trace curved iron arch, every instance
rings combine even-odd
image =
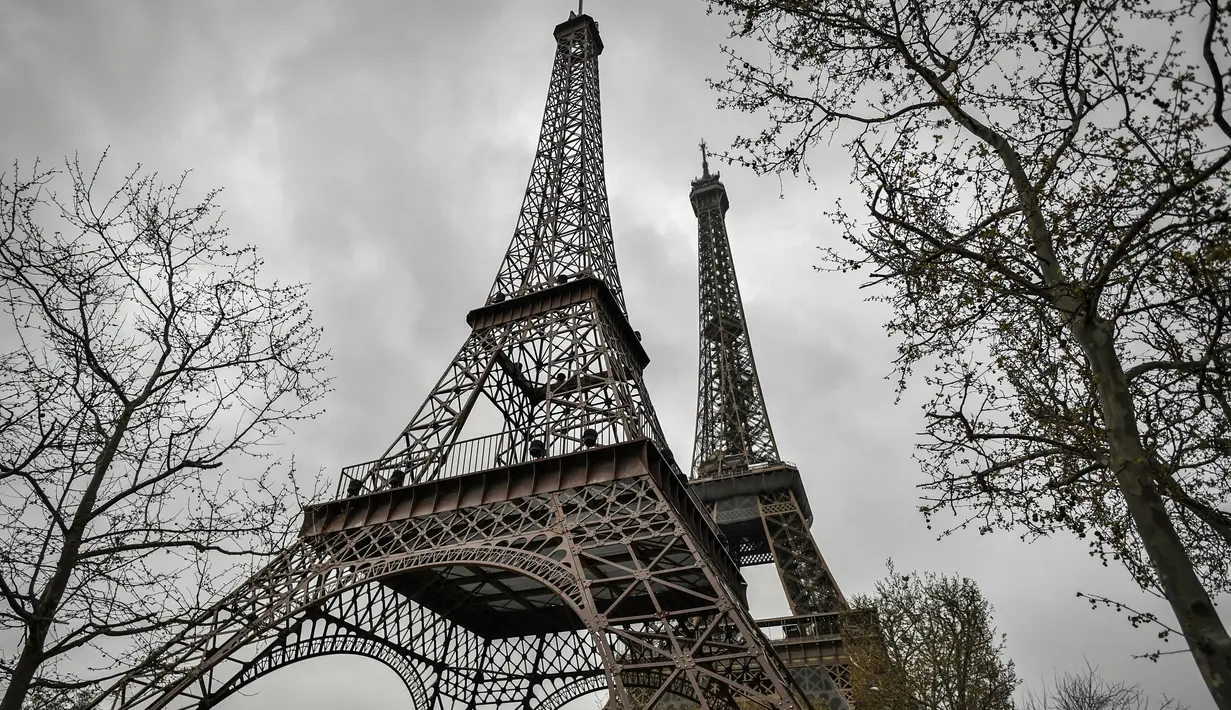
[[[575,572],[566,565],[545,555],[498,545],[485,545],[481,547],[450,548],[427,550],[403,556],[391,561],[387,568],[372,574],[361,573],[377,566],[366,562],[359,562],[354,565],[356,571],[351,580],[331,590],[328,594],[317,597],[306,598],[303,603],[281,616],[279,622],[322,600],[402,572],[448,565],[468,565],[493,567],[524,575],[542,583],[562,598],[579,617],[584,616],[580,607],[581,585],[573,576]],[[523,559],[530,564],[518,565],[512,560]]]
[[[577,682],[561,688],[545,698],[543,704],[539,706],[539,710],[557,710],[569,702],[581,697],[601,690],[607,687],[606,676],[594,676],[582,679]]]
[[[585,618],[580,606],[581,588],[571,568],[557,560],[545,555],[499,545],[487,545],[480,547],[428,550],[387,561],[384,566],[361,562],[355,565],[347,581],[331,588],[328,593],[303,597],[275,618],[269,619],[261,630],[248,634],[245,640],[235,644],[236,648],[255,641],[259,634],[266,633],[320,602],[405,571],[449,565],[470,565],[502,569],[526,576],[539,582],[556,593],[576,615]],[[275,645],[260,654],[249,667],[260,669],[249,677],[247,668],[218,688],[222,694],[210,693],[207,707],[215,704],[256,679],[287,665],[312,656],[298,656],[298,648],[302,645],[310,646],[311,639],[293,646]],[[215,664],[203,663],[158,696],[177,695]],[[356,642],[352,645],[357,651],[336,650],[328,653],[350,652],[370,657],[391,667],[405,683],[407,677],[378,653],[366,653],[360,637],[345,634]],[[606,644],[602,634],[592,633],[595,644]],[[417,673],[409,686],[414,693],[414,682],[423,687]],[[219,606],[212,613],[226,612],[225,606]],[[231,687],[234,678],[244,679]],[[257,659],[270,661],[266,664],[256,663]],[[291,654],[278,649],[291,649]],[[328,655],[322,652],[312,655]]]
[[[429,708],[426,689],[414,663],[391,644],[370,638],[363,638],[348,634],[332,634],[301,639],[293,644],[276,644],[245,667],[241,673],[230,680],[209,697],[207,706],[204,702],[202,707],[213,707],[262,677],[300,661],[332,655],[346,654],[363,656],[379,662],[392,670],[404,684],[412,697],[412,709]]]
[[[587,677],[561,688],[545,698],[542,704],[538,706],[538,710],[558,710],[566,704],[581,697],[607,688],[606,676],[604,674]],[[622,684],[629,688],[656,690],[661,686],[662,677],[645,671],[636,672],[623,671],[620,676]],[[669,687],[669,693],[694,703],[698,702],[690,683],[678,676]]]

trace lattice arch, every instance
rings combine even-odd
[[[336,624],[327,619],[305,618],[284,636],[284,642],[275,642],[251,664],[212,694],[202,705],[208,707],[216,706],[261,678],[298,662],[333,655],[356,655],[372,659],[388,667],[405,686],[411,701],[408,710],[423,710],[430,707],[423,677],[432,672],[407,656],[396,646],[380,639],[359,637],[338,628]]]
[[[416,707],[429,708],[439,694],[448,695],[450,668],[464,665],[485,644],[476,639],[461,643],[456,628],[448,647],[434,648],[448,622],[385,584],[390,578],[418,570],[499,570],[529,579],[540,589],[549,589],[572,614],[578,614],[576,577],[568,565],[550,557],[551,545],[561,542],[548,536],[523,536],[523,544],[536,542],[550,547],[533,552],[500,543],[466,548],[424,550],[390,559],[381,555],[386,564],[372,564],[356,560],[334,544],[317,551],[320,560],[349,567],[349,584],[331,586],[331,570],[308,564],[298,581],[283,577],[282,613],[257,618],[241,592],[223,601],[207,619],[198,620],[197,629],[206,628],[228,653],[223,659],[216,655],[217,645],[192,642],[190,634],[179,638],[168,650],[181,664],[197,671],[176,679],[164,676],[162,682],[179,688],[203,707],[210,707],[268,673],[308,658],[345,653],[370,657],[390,667],[407,686]],[[557,641],[556,656],[572,655],[590,645],[593,658],[589,668],[568,670],[603,674],[595,645],[605,643],[601,635],[582,631],[586,641]],[[285,572],[277,560],[250,582],[249,593],[268,594],[262,575],[278,579]],[[542,647],[504,650],[505,658],[536,664],[547,649]],[[296,557],[294,548],[283,555]],[[353,551],[355,539],[345,547]]]

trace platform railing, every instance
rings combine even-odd
[[[651,440],[659,451],[677,485],[667,487],[689,501],[695,525],[701,525],[719,543],[721,552],[728,559],[733,583],[742,584],[736,561],[738,556],[697,495],[686,476],[665,445],[651,419],[637,418],[631,427],[624,421],[593,422],[590,426],[582,425],[551,437],[529,436],[522,432],[510,431],[459,441],[409,454],[403,453],[346,467],[339,478],[334,501],[420,483],[521,464],[536,460],[577,453],[584,450],[639,440]]]
[[[422,482],[525,463],[533,460],[571,454],[590,448],[605,446],[643,438],[658,442],[652,428],[639,419],[630,426],[596,421],[593,426],[581,426],[549,437],[510,431],[455,442],[416,452],[412,455],[403,453],[346,467],[342,471],[335,493],[335,499],[346,498]],[[588,439],[585,432],[588,428],[595,435]]]
[[[786,467],[798,470],[798,467],[792,462],[784,460],[779,460],[781,461],[757,463],[749,466],[748,471],[753,472],[765,469],[770,469]]]
[[[720,466],[718,460],[711,460],[701,465],[690,477],[690,480],[699,481],[722,479],[768,470],[782,468],[799,469],[794,462],[784,460],[770,461],[753,463],[746,466],[738,465],[733,465],[729,467]],[[720,471],[722,475],[714,475]]]
[[[862,611],[843,611],[820,614],[802,615],[758,620],[756,623],[768,640],[772,642],[819,641],[832,641],[841,639],[843,627],[853,624],[864,627],[875,623],[875,616],[870,612]]]

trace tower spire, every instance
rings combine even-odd
[[[811,510],[798,469],[780,458],[757,373],[725,224],[729,202],[726,190],[718,175],[709,175],[702,150],[704,177],[693,181],[690,199],[698,221],[700,349],[696,434],[693,463],[694,491],[707,503],[727,538],[735,545],[741,566],[775,563],[793,614],[836,612],[847,607],[845,601],[810,532]]]
[[[557,47],[539,139],[514,234],[489,295],[489,302],[522,296],[584,275],[602,280],[623,311],[624,301],[615,258],[605,180],[597,61],[604,48],[596,21],[581,13],[582,5],[579,1],[578,12],[554,28]]]
[[[719,177],[709,172],[706,145],[701,142],[703,177],[693,181],[690,199],[698,221],[700,348],[698,397],[693,472],[697,477],[721,477],[741,474],[754,466],[776,463],[780,460],[757,373],[725,224],[725,214],[729,207],[726,189]]]

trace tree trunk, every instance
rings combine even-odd
[[[26,636],[22,645],[22,651],[8,679],[8,686],[0,703],[0,710],[21,710],[38,670],[44,659],[43,655],[47,637],[75,566],[85,526],[85,516],[78,514],[78,518],[82,519],[80,531],[75,524],[70,530],[58,560],[56,571],[40,595],[34,612],[35,618],[26,624]]]
[[[1196,663],[1219,710],[1231,710],[1231,639],[1196,572],[1155,485],[1156,460],[1146,452],[1142,444],[1128,382],[1115,349],[1109,324],[1094,316],[1085,323],[1079,315],[1071,330],[1082,347],[1095,376],[1103,420],[1106,425],[1110,464],[1146,552],[1156,571],[1163,591],[1175,614]]]
[[[41,652],[50,623],[41,619],[37,619],[27,623],[27,635],[23,643],[22,652],[8,679],[8,686],[3,697],[0,701],[0,710],[20,710],[29,690],[36,671],[41,662]]]
[[[80,532],[75,524],[70,530],[58,560],[56,571],[40,595],[34,611],[34,619],[26,623],[26,635],[22,645],[22,651],[8,679],[8,686],[0,703],[0,710],[21,710],[39,668],[42,663],[46,640],[75,565],[85,524],[83,519]],[[79,514],[78,518],[86,517]]]
[[[65,535],[63,547],[56,561],[55,572],[40,594],[34,613],[34,621],[26,623],[27,632],[19,659],[8,679],[9,683],[0,702],[0,710],[21,710],[39,667],[43,661],[46,640],[73,573],[79,561],[78,557],[87,526],[93,514],[98,492],[127,430],[137,403],[130,402],[125,406],[95,463],[93,473],[74,514],[72,522]]]

